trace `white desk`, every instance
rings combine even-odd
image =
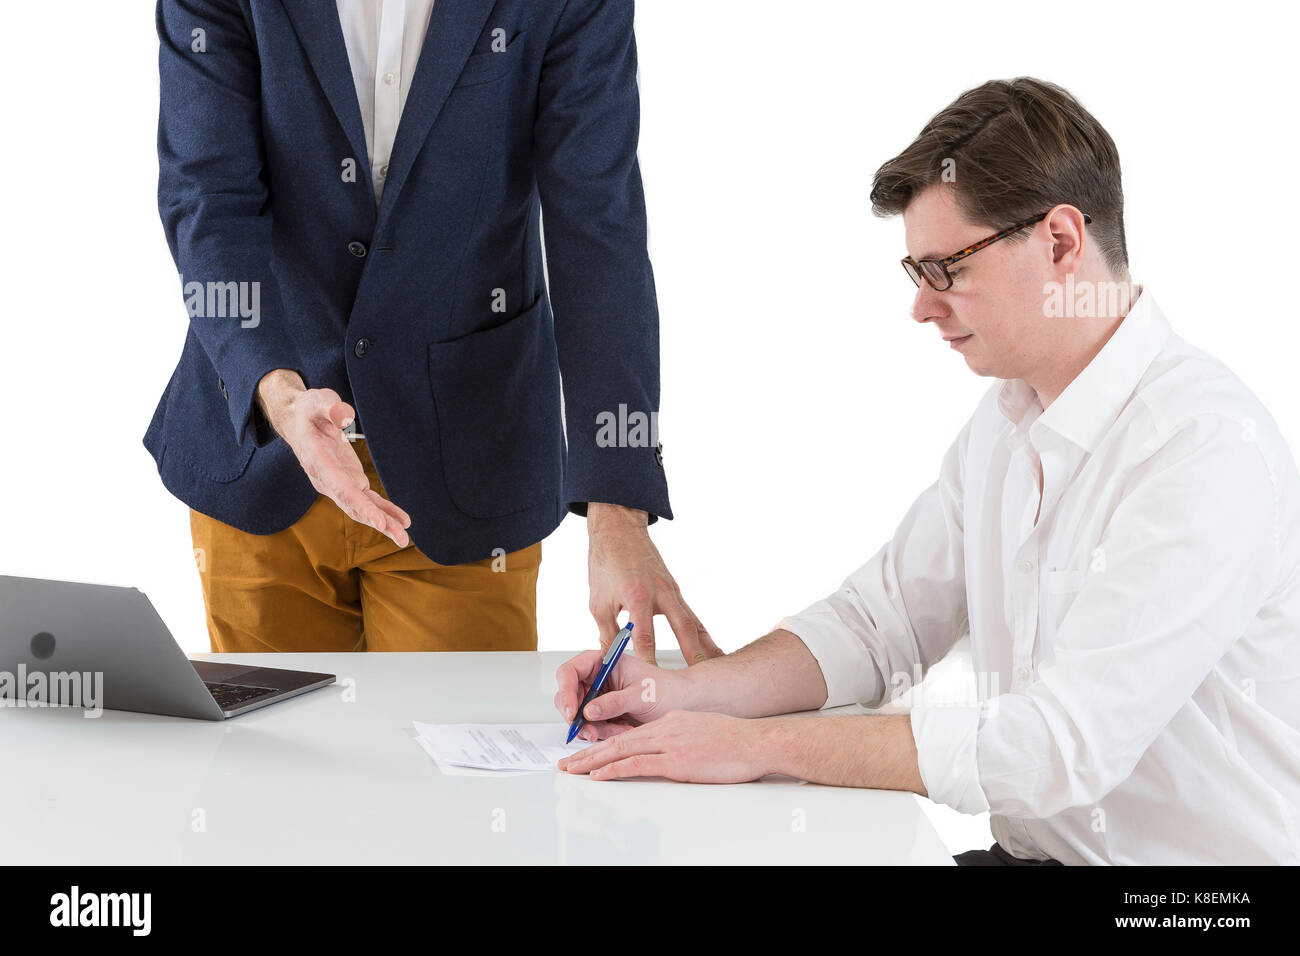
[[[561,773],[494,778],[443,776],[416,741],[410,722],[525,722],[553,720],[554,673],[564,653],[210,655],[206,657],[337,674],[340,683],[222,723],[109,711],[89,720],[79,710],[0,708],[0,756],[8,781],[0,791],[0,840],[6,864],[255,864],[526,863],[530,864],[737,863],[952,864],[952,857],[910,793],[829,788],[781,778],[730,786],[690,785],[664,781],[597,781]]]

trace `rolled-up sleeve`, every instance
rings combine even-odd
[[[966,451],[971,427],[969,420],[945,455],[938,480],[917,498],[889,542],[844,581],[839,590],[795,615],[783,619],[777,626],[798,636],[817,659],[829,692],[824,708],[859,702],[878,707],[891,687],[914,680],[918,666],[921,675],[946,654],[967,628],[962,501]]]
[[[919,751],[940,754],[943,738],[952,736],[948,756],[955,768],[932,798],[960,808],[975,773],[990,810],[1001,815],[1044,819],[1072,807],[1094,804],[1130,776],[1139,760],[1258,613],[1279,567],[1276,484],[1260,448],[1244,436],[1241,422],[1226,416],[1204,416],[1176,426],[1126,480],[1099,545],[1104,570],[1090,572],[1056,633],[1053,653],[1040,665],[1036,679],[1021,692],[998,695],[970,733],[971,717],[947,716],[916,731]]]
[[[918,754],[918,769],[928,797],[933,801],[946,804],[963,813],[976,814],[990,810],[989,802],[980,784],[977,760],[977,733],[989,703],[982,701],[979,705],[963,706],[916,704],[910,712],[911,727]]]

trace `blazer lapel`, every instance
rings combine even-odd
[[[320,84],[353,149],[358,167],[364,170],[366,184],[373,193],[365,134],[348,54],[335,4],[312,0],[281,0]]]
[[[378,216],[376,235],[380,233],[385,217],[393,207],[418,154],[466,62],[474,43],[482,31],[496,0],[435,0],[418,64],[399,122]],[[297,0],[300,5],[307,5],[312,0]],[[342,34],[335,22],[335,32]]]

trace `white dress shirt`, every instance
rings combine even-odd
[[[364,127],[372,180],[377,203],[382,195],[397,129],[422,49],[434,0],[335,0],[356,90]]]
[[[1284,439],[1266,409],[1224,365],[1175,335],[1148,291],[1142,290],[1110,340],[1046,411],[1023,380],[995,381],[943,459],[940,478],[916,500],[892,539],[831,596],[779,624],[801,638],[819,662],[833,706],[858,701],[875,708],[938,660],[969,630],[978,695],[968,704],[914,700],[911,719],[922,779],[931,798],[970,814],[989,811],[993,836],[1012,855],[1075,864],[1300,863],[1300,479]]]

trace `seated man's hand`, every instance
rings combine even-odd
[[[601,694],[587,705],[585,714],[586,722],[579,734],[582,739],[593,740],[617,734],[661,717],[673,709],[688,706],[686,671],[660,668],[624,653],[608,677]],[[603,655],[601,650],[593,649],[582,653],[561,665],[557,672],[556,707],[567,722],[575,719],[578,706],[600,671]]]
[[[558,762],[559,769],[570,773],[587,774],[594,779],[613,779],[635,777],[662,777],[681,782],[725,784],[751,781],[775,772],[774,725],[769,720],[737,718],[721,714],[674,710],[657,720],[604,740]]]

